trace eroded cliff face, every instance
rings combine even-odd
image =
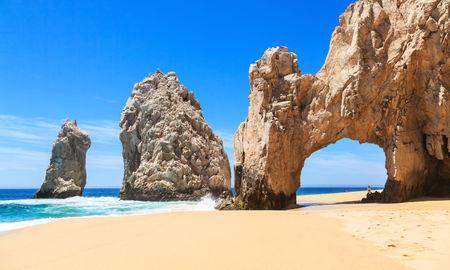
[[[89,135],[78,128],[75,121],[73,122],[67,119],[62,126],[54,143],[49,166],[47,170],[45,179],[42,185],[33,198],[65,198],[75,196],[81,196],[86,184],[86,153],[90,146],[91,142]]]
[[[325,64],[316,75],[302,75],[298,68],[297,56],[283,47],[268,49],[260,60],[250,66],[249,75],[251,85],[249,114],[245,122],[241,124],[235,135],[235,186],[237,201],[246,208],[281,208],[295,203],[295,193],[300,184],[300,175],[305,159],[314,152],[343,138],[349,138],[364,143],[375,143],[385,150],[388,177],[382,199],[388,202],[396,202],[423,195],[450,195],[450,146],[449,142],[450,132],[449,96],[450,78],[450,35],[449,0],[387,1],[366,0],[350,5],[339,18],[340,26],[336,27],[331,39],[330,48]]]
[[[124,171],[123,185],[119,195],[121,199],[146,200],[195,200],[210,193],[216,197],[231,193],[230,172],[230,167],[227,155],[223,148],[222,140],[218,138],[207,124],[203,117],[200,105],[192,93],[180,83],[174,72],[163,74],[158,70],[155,74],[151,74],[141,82],[135,85],[132,93],[122,113],[120,123],[121,129],[120,138],[123,145]]]

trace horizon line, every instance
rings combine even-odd
[[[305,186],[298,187],[301,188],[365,188],[368,186],[366,185],[307,185]],[[85,189],[119,189],[122,187],[114,186],[95,186],[91,187],[85,187]],[[1,187],[0,185],[0,190],[5,189],[38,189],[41,187],[19,187],[9,186]],[[380,185],[369,185],[373,188],[384,188],[384,186]],[[234,189],[234,187],[231,188]]]

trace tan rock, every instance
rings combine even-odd
[[[300,174],[305,160],[314,152],[343,138],[349,138],[364,143],[378,144],[385,152],[388,177],[383,195],[385,201],[396,202],[423,195],[450,195],[450,130],[449,97],[450,77],[450,39],[449,0],[427,0],[385,1],[368,0],[354,3],[339,18],[340,26],[336,27],[331,39],[329,52],[325,64],[316,75],[301,75],[298,66],[297,56],[283,47],[267,49],[261,60],[250,66],[249,77],[251,86],[249,111],[247,120],[241,124],[235,135],[235,186],[238,203],[248,208],[281,208],[295,203],[295,193],[300,184]]]
[[[187,88],[180,84],[174,72],[163,74],[158,70],[155,74],[151,74],[141,82],[135,85],[132,93],[122,113],[120,123],[121,129],[120,138],[123,145],[124,171],[123,185],[119,195],[120,199],[147,200],[196,200],[210,193],[217,198],[224,193],[231,193],[230,167],[227,155],[223,148],[222,140],[215,135],[203,117],[200,105],[192,92],[188,92]]]
[[[77,127],[76,120],[72,122],[68,118],[62,126],[54,143],[49,166],[47,170],[45,179],[42,185],[33,198],[65,198],[75,196],[81,196],[86,184],[86,153],[92,143],[88,134],[82,131]]]

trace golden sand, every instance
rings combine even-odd
[[[138,216],[91,218],[72,218],[18,230],[0,237],[0,270],[30,269],[34,270],[47,269],[205,269],[446,269],[450,262],[450,200],[433,200],[392,204],[356,204],[348,203],[301,208],[290,211],[226,211],[169,213]],[[346,193],[299,197],[298,202],[346,202],[361,198],[364,193]]]

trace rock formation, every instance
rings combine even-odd
[[[123,145],[124,175],[123,184],[119,195],[120,199],[145,200],[196,200],[209,193],[217,197],[231,193],[230,172],[230,165],[222,142],[207,124],[203,117],[200,105],[193,93],[181,84],[173,71],[163,75],[158,69],[155,74],[151,74],[141,82],[135,85],[131,95],[122,113],[120,123],[121,130],[120,138]]]
[[[450,75],[450,25],[448,0],[367,0],[351,4],[339,18],[340,24],[332,35],[329,52],[323,67],[316,75],[302,75],[298,68],[297,56],[283,47],[268,49],[260,60],[250,66],[249,75],[251,87],[248,118],[240,126],[235,135],[235,186],[237,202],[245,208],[282,208],[296,202],[295,193],[300,183],[300,174],[305,160],[314,152],[343,138],[349,138],[364,143],[373,143],[384,149],[388,176],[382,198],[387,202],[396,202],[423,195],[450,195],[450,128],[449,99]]]
[[[47,170],[45,179],[42,185],[33,198],[65,198],[75,196],[81,196],[86,184],[86,153],[91,144],[88,134],[80,130],[76,124],[76,120],[72,123],[68,118],[62,126],[54,143],[49,166]]]

